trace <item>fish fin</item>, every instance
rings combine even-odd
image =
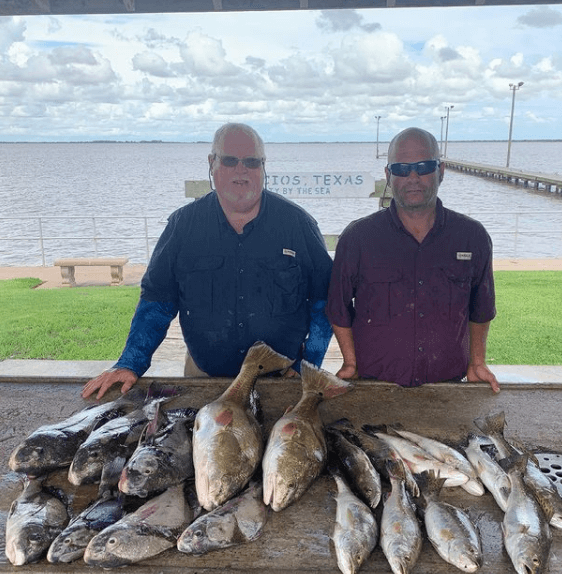
[[[301,363],[301,376],[303,388],[303,392],[311,392],[321,395],[326,400],[345,393],[354,388],[353,382],[346,381],[329,372],[315,366],[304,360]]]
[[[416,475],[416,480],[424,497],[433,497],[437,498],[446,480],[447,479],[439,477],[439,473],[432,470],[428,470]]]
[[[389,434],[387,431],[387,425],[383,424],[378,425],[364,424],[361,428],[363,431],[372,436],[376,436],[376,433],[382,433]],[[397,436],[397,433],[393,432],[392,433],[393,436]]]

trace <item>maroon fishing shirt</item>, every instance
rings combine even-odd
[[[442,202],[437,199],[435,224],[421,244],[406,230],[400,221],[393,200],[390,207],[353,222],[343,232],[338,242],[332,274],[326,313],[332,324],[353,329],[358,372],[361,377],[393,382],[403,386],[418,386],[426,383],[461,379],[466,375],[469,358],[469,322],[484,323],[493,319],[496,311],[492,262],[492,242],[483,225],[475,220],[443,207]]]

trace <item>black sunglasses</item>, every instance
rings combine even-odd
[[[240,161],[243,166],[249,169],[257,169],[262,165],[263,161],[261,158],[251,157],[242,158],[238,158],[234,156],[220,156],[220,161],[223,166],[231,168],[236,167]]]
[[[420,176],[432,173],[437,169],[441,162],[437,160],[428,160],[412,163],[398,163],[388,164],[387,168],[392,175],[400,177],[405,177],[409,176],[412,170],[416,172]]]

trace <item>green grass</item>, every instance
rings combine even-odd
[[[491,322],[487,351],[487,363],[492,364],[562,365],[562,271],[496,271],[495,276],[497,317]]]
[[[130,324],[139,295],[139,287],[94,287],[39,290],[33,288],[41,283],[39,279],[26,278],[0,281],[0,359],[110,360],[118,358],[124,346]]]
[[[41,282],[37,279],[0,280],[0,359],[115,360],[122,351],[139,295],[139,287],[91,287],[67,289],[33,289]],[[491,325],[488,343],[487,359],[490,364],[562,365],[562,271],[497,271],[495,275],[497,316]]]

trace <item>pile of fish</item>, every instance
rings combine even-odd
[[[6,527],[6,556],[16,566],[46,558],[50,563],[66,563],[81,559],[90,566],[110,568],[136,563],[175,547],[180,553],[198,555],[259,539],[272,512],[280,512],[297,502],[321,474],[327,471],[334,479],[336,508],[331,536],[338,568],[345,574],[357,573],[378,543],[394,574],[409,574],[420,556],[424,534],[442,560],[465,572],[476,572],[483,564],[481,536],[466,511],[442,500],[443,489],[457,487],[476,497],[489,492],[504,514],[502,528],[505,548],[518,574],[539,574],[547,569],[552,535],[549,527],[562,528],[562,500],[551,480],[540,471],[532,454],[505,439],[503,412],[473,421],[479,432],[468,435],[464,448],[453,448],[437,440],[406,430],[400,425],[364,425],[359,430],[346,418],[324,425],[319,412],[320,403],[350,391],[354,385],[303,361],[301,367],[302,394],[297,404],[288,408],[265,436],[255,386],[258,376],[287,369],[293,362],[259,341],[249,351],[240,372],[220,397],[199,409],[170,407],[175,396],[166,389],[133,390],[114,401],[86,408],[60,423],[39,427],[11,453],[9,468],[25,476],[25,488],[10,509]],[[96,484],[97,494],[82,511],[74,510],[72,501],[77,489]],[[63,471],[70,484],[70,495],[45,488],[48,476]]]
[[[166,409],[166,403],[173,397],[161,392],[150,392],[148,397],[134,390],[114,401],[85,409],[62,422],[38,428],[13,451],[9,461],[11,470],[27,475],[23,493],[12,504],[6,525],[6,555],[13,565],[22,565],[46,557],[50,563],[69,562],[82,558],[90,566],[110,568],[138,562],[175,546],[183,553],[200,554],[257,539],[261,534],[268,517],[268,505],[277,512],[296,501],[322,471],[327,457],[327,447],[318,408],[321,401],[335,397],[351,389],[353,385],[302,361],[302,398],[277,423],[268,437],[264,437],[254,387],[259,376],[289,368],[293,361],[281,355],[262,342],[258,342],[249,350],[239,374],[220,397],[200,409]],[[81,512],[71,516],[71,504],[41,486],[48,474],[68,466],[68,482],[75,487],[98,484],[98,497]]]

